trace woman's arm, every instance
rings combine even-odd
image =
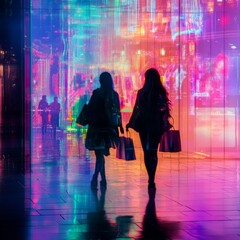
[[[124,131],[124,130],[122,126],[122,119],[120,105],[119,95],[116,91],[115,95],[116,93],[116,106],[118,118],[118,125],[120,129],[120,131],[123,135]]]
[[[136,99],[134,106],[133,111],[131,115],[130,119],[127,125],[126,124],[126,129],[128,132],[128,128],[131,127],[137,115],[139,114],[140,110],[140,92],[138,91]]]

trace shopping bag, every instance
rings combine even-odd
[[[116,153],[116,157],[119,159],[130,160],[134,160],[136,159],[134,145],[132,138],[123,136],[120,136],[119,142],[117,146]]]
[[[162,152],[180,152],[181,150],[181,144],[180,131],[178,130],[170,130],[166,132],[162,135],[162,137],[160,143],[159,151]]]
[[[89,120],[88,105],[86,104],[85,103],[81,111],[80,112],[78,118],[77,116],[76,124],[81,126],[85,126],[85,125],[89,124]]]

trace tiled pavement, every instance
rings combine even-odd
[[[159,161],[156,184],[157,188],[155,198],[147,192],[147,177],[143,161],[143,156],[137,134],[131,133],[134,139],[137,161],[127,161],[116,159],[115,150],[111,150],[111,155],[106,158],[106,168],[108,187],[105,192],[100,189],[96,192],[91,191],[89,184],[94,168],[94,154],[84,149],[84,134],[77,135],[73,134],[59,136],[54,141],[49,134],[43,137],[39,134],[33,134],[32,149],[32,167],[31,174],[19,175],[8,175],[8,179],[1,177],[1,203],[5,206],[1,210],[9,211],[9,224],[5,224],[7,219],[1,219],[0,233],[4,233],[0,239],[52,240],[117,239],[158,239],[191,240],[195,239],[208,240],[233,240],[240,239],[240,159],[213,159],[195,154],[177,153],[159,153]],[[0,162],[2,176],[6,176],[6,165],[3,158]],[[14,230],[16,234],[8,234]],[[10,219],[12,215],[15,219]]]

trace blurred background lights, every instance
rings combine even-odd
[[[161,56],[165,56],[166,52],[164,48],[161,48],[160,52]]]

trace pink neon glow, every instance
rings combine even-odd
[[[169,0],[167,1],[115,1],[106,7],[103,3],[93,1],[88,5],[80,4],[59,2],[56,6],[46,3],[33,1],[32,18],[32,99],[33,113],[32,117],[33,128],[39,127],[41,123],[36,107],[42,95],[46,94],[50,104],[56,94],[62,107],[60,118],[60,127],[65,130],[71,129],[76,131],[75,119],[82,105],[89,100],[92,90],[99,86],[98,77],[102,71],[109,71],[113,76],[115,88],[120,94],[122,111],[126,119],[131,111],[137,91],[143,84],[145,70],[150,67],[156,67],[162,76],[162,80],[168,91],[173,104],[173,114],[175,121],[175,127],[181,130],[183,137],[183,148],[187,151],[198,151],[209,152],[220,146],[224,151],[229,145],[237,147],[239,140],[238,134],[233,138],[228,137],[229,130],[237,132],[238,126],[234,125],[234,129],[230,128],[230,124],[238,124],[237,97],[239,93],[239,76],[238,72],[240,68],[238,59],[239,51],[238,41],[239,37],[238,24],[238,6],[236,1],[229,1],[224,4],[198,0],[184,1]],[[215,134],[215,127],[209,122],[213,117],[212,112],[219,112],[218,119],[223,124],[221,128],[221,137]],[[203,135],[207,141],[213,142],[210,150],[201,145]]]

